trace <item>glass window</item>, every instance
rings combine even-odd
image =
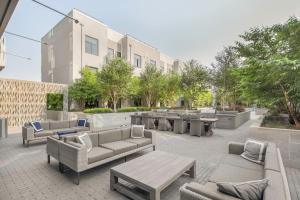
[[[91,66],[87,66],[87,68],[93,72],[97,72],[98,70],[98,68],[96,67]]]
[[[117,53],[117,57],[121,57],[121,52],[118,51]]]
[[[156,61],[151,59],[150,62],[150,64],[156,66]]]
[[[110,48],[108,48],[108,54],[107,52],[108,58],[113,58],[114,56],[114,49]]]
[[[141,56],[137,54],[134,54],[134,61],[133,65],[136,67],[139,67],[140,69],[141,65]]]
[[[89,36],[86,35],[85,38],[85,52],[90,54],[97,55],[98,55],[98,40]]]

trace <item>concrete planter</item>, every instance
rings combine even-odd
[[[250,119],[250,117],[251,111],[242,112],[240,113],[234,111],[231,111],[227,112],[220,112],[216,114],[216,118],[218,118],[218,120],[216,123],[216,127],[222,129],[233,129],[237,128],[244,123]]]
[[[59,121],[63,120],[67,120],[68,119],[64,119],[64,113],[65,112],[61,111],[48,110],[46,111],[47,119],[48,120]]]
[[[262,117],[254,123],[249,129],[249,133],[250,137],[255,139],[271,141],[277,144],[280,149],[283,159],[285,166],[296,168],[300,168],[300,130],[287,129],[269,128],[265,127],[261,127],[261,122],[262,124],[263,117]]]

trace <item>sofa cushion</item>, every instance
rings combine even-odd
[[[50,136],[54,134],[52,130],[42,130],[44,131],[35,132],[34,135],[36,137],[43,137]]]
[[[264,170],[256,170],[248,169],[240,167],[230,165],[226,164],[220,164],[219,166],[213,174],[209,179],[210,182],[215,182],[213,183],[222,182],[243,182],[256,180],[263,179]]]
[[[78,122],[77,120],[70,120],[69,122],[69,126],[70,128],[75,127],[77,126]]]
[[[99,144],[109,143],[122,140],[122,133],[121,129],[112,129],[114,130],[110,130],[104,131],[99,133]]]
[[[263,166],[259,164],[252,162],[242,158],[238,155],[234,154],[227,154],[223,160],[222,159],[222,164],[226,164],[230,165],[244,168],[248,169],[257,170],[263,170]]]
[[[278,158],[278,156],[277,152],[267,152],[265,158],[265,162],[264,169],[267,170],[272,170],[280,172],[280,166]]]
[[[129,139],[130,137],[131,132],[131,128],[125,128],[123,129],[122,130],[122,140]]]
[[[131,138],[143,138],[144,136],[144,125],[132,125],[131,130]]]
[[[88,164],[89,164],[102,160],[106,158],[111,157],[115,154],[114,153],[112,150],[104,148],[98,147],[93,147],[91,151],[89,152],[88,153]]]
[[[43,129],[41,125],[41,122],[39,121],[33,121],[35,122],[31,122],[32,127],[33,127],[35,132],[39,132],[44,130]]]
[[[186,189],[187,189],[193,192],[201,195],[210,199],[217,200],[241,200],[238,198],[236,198],[226,194],[219,192],[215,183],[211,183],[209,182],[204,185],[203,185],[193,182],[186,184]]]
[[[85,147],[86,145],[87,151],[88,152],[90,152],[92,148],[93,147],[92,142],[88,134],[87,133],[83,133],[83,134],[77,136],[76,138],[77,142],[78,142],[84,145]]]
[[[281,173],[276,171],[270,170],[265,170],[265,178],[269,180],[269,183],[267,188],[265,189],[263,199],[266,200],[286,200],[284,185]]]
[[[275,143],[269,142],[266,150],[266,153],[277,153],[277,147]]]
[[[151,144],[151,139],[147,138],[130,138],[132,139],[127,139],[124,141],[132,143],[137,144],[138,149],[139,148],[145,146],[149,144]]]
[[[268,144],[264,142],[251,139],[248,139],[245,143],[244,148],[244,152],[240,155],[244,158],[248,160],[253,161],[253,162],[262,164],[264,162],[267,145]]]
[[[89,131],[89,128],[87,127],[75,126],[77,127],[73,127],[69,128],[77,132],[88,131]]]
[[[137,145],[129,142],[123,141],[117,141],[115,142],[108,143],[102,144],[101,143],[101,147],[103,147],[111,150],[114,151],[115,154],[118,154],[126,152],[137,148]]]
[[[245,200],[261,200],[265,189],[268,185],[268,179],[263,179],[261,180],[252,181],[246,182],[235,183],[225,182],[221,182],[216,184],[218,188],[219,191],[232,196]]]
[[[69,121],[51,121],[50,123],[49,121],[50,127],[51,130],[57,129],[60,129],[69,128]]]
[[[50,129],[49,122],[42,122],[40,123],[42,128],[44,129],[42,130],[49,130]]]
[[[99,145],[99,134],[97,133],[89,133],[90,138],[92,142],[92,146],[94,147],[98,147]]]

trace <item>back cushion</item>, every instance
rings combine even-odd
[[[268,185],[264,192],[263,200],[286,200],[284,186],[283,180],[280,172],[278,172],[271,170],[265,170],[265,178],[269,180]]]
[[[280,166],[278,157],[278,153],[276,152],[266,152],[265,159],[264,169],[266,170],[269,169],[267,170],[272,170],[280,172]]]
[[[99,133],[89,133],[90,138],[92,142],[92,146],[94,147],[98,147],[99,145]]]
[[[131,128],[126,128],[122,129],[122,138],[123,140],[128,139],[130,138],[131,130]]]
[[[40,123],[43,130],[49,130],[50,126],[49,128],[49,122],[42,122]]]
[[[78,122],[77,120],[70,120],[69,122],[69,126],[70,128],[75,127],[77,126]]]
[[[277,148],[275,143],[269,142],[266,150],[266,153],[275,153],[276,155],[277,151]]]
[[[69,121],[51,121],[50,124],[50,128],[51,130],[58,129],[69,128]]]
[[[113,142],[122,140],[122,130],[120,129],[115,129],[117,130],[112,130],[104,131],[99,133],[99,144],[101,144]]]

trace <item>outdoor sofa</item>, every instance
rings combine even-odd
[[[66,132],[71,131],[77,132],[88,131],[92,130],[93,126],[92,122],[87,121],[85,125],[86,126],[78,126],[78,120],[67,120],[63,121],[44,121],[40,122],[41,127],[43,130],[38,132],[34,130],[34,129],[30,122],[24,124],[22,128],[22,132],[23,144],[27,144],[28,147],[30,141],[45,140],[46,142],[47,136],[55,135],[59,132]]]
[[[269,180],[268,185],[264,191],[263,200],[289,200],[291,199],[289,190],[285,171],[279,150],[274,143],[268,143],[266,151],[264,165],[260,165],[245,159],[240,156],[244,150],[244,143],[232,143],[229,144],[229,153],[221,162],[219,166],[210,178],[208,182],[204,185],[194,182],[184,184],[180,189],[180,199],[183,200],[239,200],[239,199],[220,192],[218,190],[216,184],[218,182],[241,182],[252,181],[266,178]]]
[[[79,179],[80,173],[87,170],[104,164],[117,159],[121,158],[125,158],[125,162],[127,156],[132,154],[152,147],[155,151],[155,133],[148,130],[144,130],[144,138],[131,138],[131,128],[125,127],[127,128],[120,128],[111,130],[95,132],[89,132],[88,134],[92,142],[92,149],[89,153],[86,147],[80,143],[78,143],[76,138],[76,134],[72,135],[67,135],[60,138],[56,136],[51,136],[47,138],[47,145],[46,150],[48,158],[48,163],[50,163],[50,157],[55,158],[59,163],[59,169],[62,173],[65,167],[71,169],[77,173],[77,184],[79,184]]]

